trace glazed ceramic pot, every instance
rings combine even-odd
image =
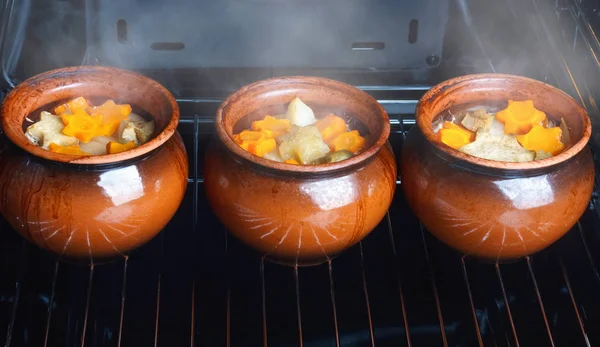
[[[32,243],[67,259],[90,261],[108,260],[126,253],[146,243],[161,231],[176,212],[186,189],[188,168],[186,151],[176,129],[179,117],[178,107],[172,95],[159,83],[133,72],[113,68],[84,66],[60,69],[38,75],[23,82],[8,94],[1,108],[1,123],[4,134],[0,136],[0,212],[15,230]],[[155,121],[155,136],[149,141],[131,150],[117,154],[83,157],[55,153],[32,144],[24,135],[24,122],[26,117],[35,120],[41,111],[79,96],[100,100],[112,99],[119,103],[129,103],[135,112],[152,117]]]
[[[403,148],[401,162],[402,186],[409,204],[426,229],[445,243],[466,254],[491,260],[509,260],[529,255],[548,247],[571,229],[588,206],[593,187],[594,169],[591,153],[587,145],[591,132],[590,120],[583,108],[567,94],[545,83],[518,76],[495,74],[481,74],[460,77],[446,81],[432,88],[418,102],[416,114],[416,126],[411,129]],[[533,100],[534,106],[556,120],[565,119],[571,135],[572,141],[565,151],[551,158],[532,162],[511,163],[486,160],[465,154],[440,142],[432,129],[432,120],[445,110],[461,105],[486,104],[490,102],[505,102],[509,100]]]
[[[396,178],[395,158],[387,141],[390,129],[388,117],[384,109],[369,95],[351,86],[332,80],[310,77],[286,77],[263,80],[242,88],[229,97],[220,107],[216,116],[217,138],[206,154],[205,171],[206,194],[211,205],[218,217],[232,234],[270,260],[281,264],[302,266],[321,264],[366,237],[384,217],[394,195]],[[318,118],[330,111],[360,128],[367,141],[366,149],[350,159],[331,164],[308,166],[286,164],[258,157],[240,148],[232,139],[232,135],[250,126],[251,121],[262,118],[267,114],[281,114],[293,97],[298,97],[313,109]]]

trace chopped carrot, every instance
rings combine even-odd
[[[263,120],[254,121],[251,126],[252,130],[261,132],[265,134],[268,138],[274,138],[279,136],[290,130],[291,125],[289,119],[279,119],[266,115]]]
[[[245,150],[254,154],[261,157],[267,153],[275,149],[277,145],[275,139],[267,137],[264,133],[256,131],[245,130],[238,134],[234,135],[233,138],[236,143]]]
[[[85,143],[89,142],[94,136],[97,136],[97,131],[102,118],[100,115],[90,116],[85,110],[75,109],[74,114],[62,113],[61,118],[65,126],[62,131],[64,135],[76,137],[76,138]]]
[[[262,138],[256,141],[247,141],[242,143],[240,146],[249,152],[258,156],[263,157],[266,153],[270,152],[276,148],[276,143],[275,139],[269,138]]]
[[[472,142],[474,139],[474,133],[463,127],[451,122],[446,121],[443,125],[442,129],[439,130],[438,135],[440,141],[449,146],[455,149],[457,149]]]
[[[496,113],[496,116],[499,121],[505,125],[505,134],[514,134],[519,135],[528,133],[534,125],[542,124],[546,119],[546,114],[543,112],[535,108],[532,100],[518,101],[509,100],[507,108]]]
[[[292,158],[291,159],[285,160],[284,163],[298,165],[300,164],[296,159]]]
[[[342,133],[333,139],[329,144],[330,148],[335,152],[342,150],[346,150],[351,152],[356,153],[361,150],[364,146],[366,141],[359,133],[356,129],[351,131]]]
[[[235,135],[233,135],[234,142],[241,144],[244,142],[253,141],[257,141],[261,139],[266,136],[261,132],[258,131],[244,130],[240,133]]]
[[[88,108],[89,113],[93,116],[101,116],[101,121],[96,136],[111,136],[117,132],[122,121],[127,119],[132,110],[131,106],[128,104],[117,105],[113,100],[109,100],[100,106]]]
[[[316,126],[320,132],[324,141],[329,142],[342,133],[346,132],[347,128],[347,124],[343,119],[332,114],[328,114],[327,116],[321,119],[316,122]]]
[[[543,151],[555,155],[559,154],[566,146],[561,141],[562,131],[560,127],[546,128],[538,124],[533,126],[529,132],[523,135],[518,135],[517,138],[518,142],[525,148],[532,151]]]
[[[83,151],[82,151],[78,145],[61,146],[57,144],[53,143],[49,143],[49,150],[56,153],[74,155],[90,155],[90,154]]]
[[[131,141],[124,144],[122,144],[118,142],[113,141],[109,141],[106,146],[106,150],[108,154],[114,154],[119,153],[135,148],[136,146],[134,141]]]
[[[82,97],[78,97],[78,98],[72,100],[64,104],[57,106],[54,111],[56,115],[60,115],[68,111],[72,112],[73,113],[77,110],[85,110],[89,107],[88,103],[86,99]]]

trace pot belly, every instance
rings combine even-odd
[[[384,216],[391,202],[395,188],[396,172],[394,157],[388,147],[384,147],[374,159],[361,169],[350,172],[315,178],[289,177],[266,172],[261,168],[236,162],[219,146],[213,146],[207,153],[205,169],[205,181],[207,197],[216,215],[232,234],[273,261],[289,265],[313,265],[325,262],[361,240],[373,230]]]
[[[160,232],[173,216],[181,201],[187,185],[187,157],[180,137],[177,133],[150,157],[133,163],[120,165],[104,170],[87,171],[77,170],[71,166],[59,165],[39,161],[9,145],[0,156],[0,211],[14,229],[31,242],[64,258],[87,261],[100,261],[123,255],[147,242]]]
[[[565,165],[554,167],[534,175],[508,176],[484,174],[465,169],[458,163],[448,163],[435,155],[416,130],[409,135],[403,151],[401,164],[403,189],[410,206],[426,228],[440,240],[466,254],[488,259],[505,260],[526,256],[548,247],[571,229],[588,206],[593,187],[594,170],[591,154],[587,148]]]

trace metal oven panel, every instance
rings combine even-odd
[[[388,69],[425,69],[438,64],[441,56],[445,27],[448,17],[448,0],[382,0],[370,1],[358,0],[294,1],[272,0],[251,0],[203,1],[181,0],[170,1],[150,0],[103,1],[87,0],[88,57],[90,61],[132,69],[206,67],[286,67]]]

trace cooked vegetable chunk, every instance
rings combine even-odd
[[[332,140],[339,135],[347,131],[347,124],[343,119],[332,114],[329,114],[325,117],[317,121],[316,125],[321,134],[324,141],[328,142]]]
[[[49,146],[50,151],[57,153],[73,155],[89,155],[89,153],[84,152],[80,149],[78,145],[61,146],[54,143],[50,143]]]
[[[535,108],[532,100],[518,101],[508,100],[508,107],[500,111],[496,115],[497,119],[505,125],[505,134],[514,134],[519,135],[529,132],[534,125],[543,124],[541,123],[547,119],[545,113]]]
[[[283,160],[295,159],[299,162],[305,165],[329,153],[329,147],[323,140],[316,126],[307,126],[303,127],[293,127],[290,132],[279,137],[278,140],[281,141],[279,148],[280,155]]]
[[[49,148],[50,143],[54,143],[61,146],[66,146],[75,145],[79,143],[78,139],[74,137],[64,135],[62,132],[64,125],[60,117],[45,111],[42,111],[39,121],[29,126],[24,135],[33,143],[46,149]]]
[[[311,108],[304,103],[298,98],[296,97],[289,104],[287,109],[286,118],[290,120],[291,125],[294,125],[302,127],[310,125],[315,123],[316,119],[313,112]]]
[[[71,113],[62,113],[61,118],[65,126],[62,131],[64,135],[75,137],[81,141],[87,143],[94,137],[98,135],[99,128],[102,118],[100,115],[90,116],[85,110],[76,109]]]
[[[110,154],[114,154],[119,153],[135,148],[136,146],[135,142],[133,141],[127,142],[129,143],[122,144],[118,142],[111,141],[106,144],[106,153]]]
[[[26,128],[25,135],[31,142],[40,147],[60,153],[66,153],[74,155],[106,155],[109,147],[116,151],[124,148],[131,149],[129,142],[133,142],[135,147],[149,141],[153,134],[155,125],[154,121],[148,121],[139,115],[132,113],[132,107],[127,104],[116,104],[113,100],[109,100],[98,106],[93,106],[84,97],[78,97],[54,108],[55,115],[45,111],[41,112],[39,121]],[[114,142],[111,146],[106,146],[111,142]],[[115,146],[120,143],[123,147]],[[54,143],[51,150],[50,143]],[[25,118],[31,122],[30,118]]]
[[[366,142],[364,138],[360,136],[357,130],[353,130],[351,131],[342,133],[336,137],[331,141],[330,146],[333,151],[339,151],[346,150],[352,153],[356,153],[360,151],[364,147]]]
[[[441,142],[455,149],[460,148],[472,142],[474,137],[474,133],[460,126],[450,122],[445,122],[442,128],[438,133]]]
[[[517,141],[514,135],[493,136],[487,132],[479,130],[477,133],[475,141],[458,149],[462,152],[485,159],[506,162],[522,162],[534,160],[535,152],[523,148]]]
[[[532,129],[526,134],[517,136],[518,142],[526,149],[534,151],[539,151],[541,150],[552,155],[558,154],[563,150],[565,146],[561,141],[562,132],[560,127],[546,128],[540,125],[534,125]]]
[[[291,126],[289,119],[279,119],[269,116],[264,116],[266,117],[262,120],[252,122],[252,130],[263,132],[267,137],[271,138],[275,138],[283,134],[289,130]]]

